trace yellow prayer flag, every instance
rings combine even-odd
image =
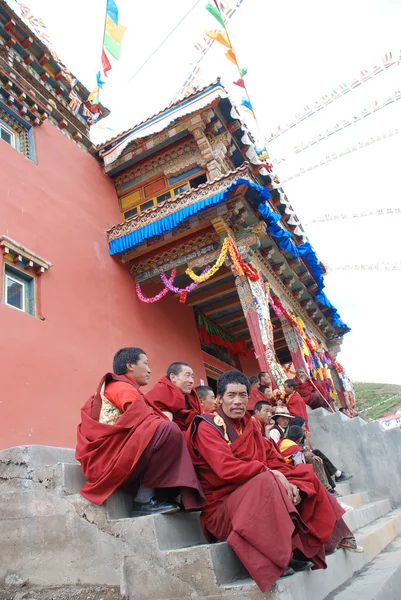
[[[218,30],[205,30],[205,34],[212,39],[219,42],[220,43],[230,49],[231,49],[231,45],[229,41],[228,36],[226,31]]]
[[[127,28],[126,26],[120,25],[117,26],[113,20],[108,16],[107,15],[106,22],[106,31],[116,43],[121,44],[124,35]]]
[[[225,52],[226,57],[232,62],[236,65],[238,64],[234,50],[231,48]]]

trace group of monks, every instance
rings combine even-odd
[[[175,362],[168,367],[166,375],[144,396],[140,388],[148,384],[151,371],[146,353],[142,348],[129,347],[120,349],[114,357],[113,372],[103,376],[94,395],[85,403],[81,411],[76,454],[87,480],[80,492],[85,498],[100,506],[116,489],[123,489],[133,497],[133,516],[201,510],[201,523],[207,541],[227,541],[262,591],[266,591],[279,577],[310,568],[326,568],[325,556],[340,547],[352,551],[362,551],[343,519],[344,509],[324,488],[309,464],[289,464],[279,451],[274,440],[252,414],[252,390],[248,378],[240,371],[229,371],[221,375],[217,383],[217,398],[208,386],[194,387],[194,372],[186,362]],[[288,383],[288,396],[294,393]]]

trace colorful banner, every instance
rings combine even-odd
[[[401,208],[381,208],[374,211],[364,211],[356,213],[348,214],[343,213],[338,215],[325,214],[327,215],[317,217],[312,220],[308,222],[304,223],[304,225],[327,222],[343,220],[356,218],[363,217],[374,216],[378,216],[392,214],[401,213]]]
[[[119,11],[115,0],[107,0],[102,50],[101,55],[101,68],[96,77],[96,85],[87,99],[86,106],[92,114],[92,123],[96,122],[100,116],[99,109],[99,102],[100,91],[106,82],[109,72],[112,68],[112,63],[110,59],[119,60],[121,53],[121,46],[124,35],[127,28],[119,23]]]
[[[381,66],[375,66],[369,71],[365,69],[361,70],[359,75],[347,84],[343,83],[338,86],[338,91],[334,89],[319,100],[315,102],[312,106],[306,105],[300,113],[296,115],[288,124],[280,124],[274,132],[270,136],[266,142],[270,142],[279,137],[306,119],[311,117],[356,88],[384,71],[394,65],[400,65],[401,51],[398,59],[393,57],[392,51],[384,55]]]

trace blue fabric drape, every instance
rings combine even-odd
[[[279,223],[281,216],[270,209],[266,202],[271,197],[268,189],[258,185],[244,178],[239,178],[225,189],[196,203],[186,206],[174,213],[126,234],[109,242],[109,254],[114,255],[129,250],[143,241],[173,229],[188,218],[212,206],[220,204],[226,200],[230,192],[238,186],[244,184],[258,192],[260,202],[258,209],[266,223],[268,231],[281,249],[298,258],[302,257],[318,285],[318,290],[314,298],[331,311],[331,319],[334,326],[343,330],[341,335],[351,330],[341,319],[336,308],[330,302],[323,291],[324,286],[323,269],[310,243],[306,242],[297,246],[294,242],[290,232],[282,228]]]

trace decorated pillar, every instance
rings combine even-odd
[[[246,276],[236,276],[235,281],[239,297],[250,334],[256,357],[260,371],[269,373],[272,381],[273,388],[282,387],[285,379],[284,370],[278,362],[274,351],[273,334],[273,330],[271,325],[267,302],[260,283],[250,282]]]
[[[285,339],[286,342],[291,355],[293,365],[295,369],[299,368],[303,368],[307,373],[309,369],[307,364],[299,342],[297,334],[292,324],[288,321],[284,315],[280,315],[280,320]]]

